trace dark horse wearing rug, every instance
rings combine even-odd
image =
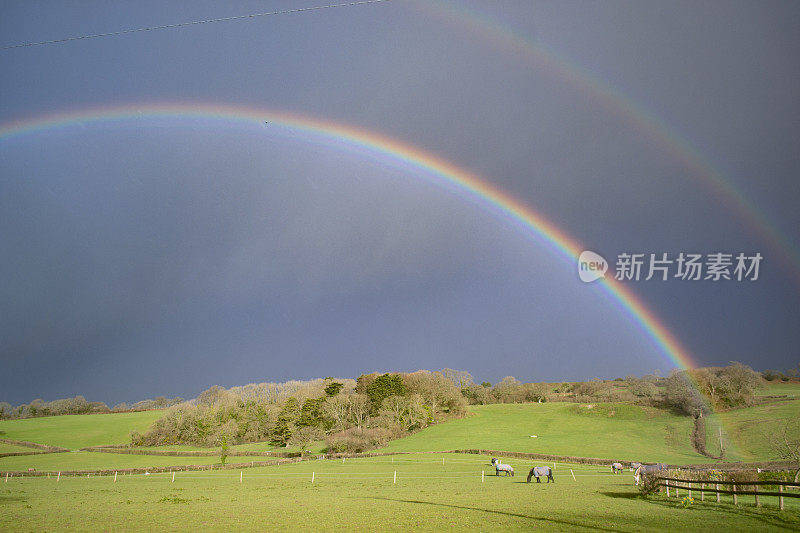
[[[530,483],[532,477],[536,477],[537,483],[540,483],[540,477],[547,477],[549,484],[552,480],[554,483],[554,479],[551,468],[547,466],[542,467],[535,467],[531,469],[527,477],[527,482]]]

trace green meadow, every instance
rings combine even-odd
[[[726,448],[725,453],[726,460],[735,461],[756,461],[775,458],[775,452],[769,442],[781,433],[787,421],[800,419],[800,398],[789,401],[782,401],[728,411],[716,414],[708,418],[706,430],[709,450],[716,454],[719,450],[718,428],[721,424],[724,433],[723,444]],[[793,437],[800,438],[800,434]],[[795,425],[794,430],[799,430]]]
[[[10,439],[62,447],[73,450],[91,446],[126,444],[130,443],[130,431],[144,431],[162,415],[162,411],[143,411],[141,412],[77,415],[69,415],[0,421],[0,438]]]
[[[180,466],[187,465],[219,465],[220,457],[216,456],[182,457],[84,452],[71,452],[7,457],[0,459],[0,470],[23,471],[33,467],[38,471],[48,471],[52,472],[80,470],[99,470],[137,468]],[[270,460],[270,457],[256,456],[237,456],[228,458],[228,463],[239,463]]]
[[[691,419],[655,409],[623,403],[547,403],[539,404],[499,404],[471,407],[468,417],[439,424],[393,442],[380,451],[415,452],[398,455],[325,460],[240,469],[219,469],[219,455],[186,457],[123,454],[80,451],[0,458],[0,471],[24,472],[0,483],[0,531],[52,530],[187,531],[215,529],[243,531],[282,530],[454,530],[637,531],[761,531],[800,530],[800,499],[786,499],[786,511],[778,512],[776,498],[764,497],[760,509],[743,495],[736,507],[726,495],[721,503],[700,500],[696,491],[692,503],[662,495],[641,498],[630,473],[612,475],[607,466],[555,464],[555,484],[525,484],[528,468],[553,462],[503,458],[516,468],[517,477],[496,477],[487,457],[469,454],[443,454],[436,451],[473,448],[685,464],[710,462],[690,448]],[[0,421],[0,437],[71,448],[127,443],[130,430],[144,431],[161,413],[151,412],[54,417]],[[764,460],[774,458],[768,441],[787,419],[797,418],[800,399],[795,398],[722,413],[707,417],[708,448],[712,450],[720,422],[725,430],[726,460]],[[58,471],[168,467],[186,465],[213,465],[215,469],[190,472],[163,473],[110,476],[57,476]],[[237,451],[276,451],[265,442],[230,447]],[[269,460],[262,456],[228,456],[228,464]],[[149,450],[210,450],[191,446],[164,446]],[[24,475],[28,468],[51,473],[49,477]],[[31,449],[2,443],[0,449],[23,452]],[[325,444],[320,442],[311,447],[312,458]],[[775,395],[792,396],[792,386]]]
[[[700,502],[696,491],[694,502],[684,508],[682,498],[640,497],[629,473],[612,475],[607,468],[582,465],[556,464],[554,484],[524,482],[531,461],[511,461],[517,471],[516,477],[496,477],[485,456],[450,454],[416,454],[391,457],[314,461],[259,468],[205,472],[178,472],[173,483],[171,474],[120,476],[115,483],[114,476],[14,478],[0,486],[0,527],[6,531],[33,530],[195,531],[200,530],[258,531],[271,530],[364,530],[481,531],[494,530],[603,531],[636,532],[643,531],[780,531],[800,528],[800,515],[796,501],[787,502],[787,509],[780,513],[771,498],[763,498],[761,509],[755,507],[742,496],[736,508],[727,498],[721,503]]]
[[[623,403],[587,404],[565,403],[543,403],[539,404],[497,404],[471,407],[471,416],[432,427],[408,437],[392,442],[386,449],[392,451],[437,451],[459,449],[487,449],[573,456],[607,458],[631,461],[667,462],[676,464],[706,462],[707,459],[692,450],[689,439],[693,427],[691,419],[657,410]]]
[[[27,452],[31,452],[36,451],[34,448],[1,442],[0,443],[0,453],[8,453]]]

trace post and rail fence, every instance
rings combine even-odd
[[[655,476],[659,481],[658,486],[666,488],[666,495],[670,497],[670,488],[674,491],[676,497],[680,497],[680,490],[686,491],[688,496],[692,498],[692,491],[699,492],[701,501],[704,501],[705,493],[716,494],[716,501],[720,503],[720,494],[732,495],[734,505],[738,505],[738,496],[753,496],[757,507],[761,506],[760,497],[777,497],[780,511],[784,509],[784,498],[800,498],[800,493],[785,492],[784,488],[791,488],[800,489],[800,483],[773,480],[749,481],[693,480],[669,477]],[[759,487],[777,486],[779,491],[760,491]],[[732,487],[720,489],[720,485]],[[752,491],[747,489],[753,487]]]

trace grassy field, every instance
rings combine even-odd
[[[0,442],[0,453],[25,452],[29,452],[38,451],[35,449],[30,447],[22,446]]]
[[[157,419],[162,415],[162,411],[145,411],[141,412],[80,415],[71,415],[0,421],[0,438],[19,440],[62,447],[75,450],[83,447],[103,445],[126,444],[130,443],[130,431],[135,430],[143,432]]]
[[[770,446],[770,441],[781,432],[787,420],[800,419],[800,398],[790,401],[783,401],[724,412],[708,417],[707,426],[707,438],[709,449],[714,453],[718,453],[719,449],[718,438],[718,428],[721,423],[724,433],[723,444],[726,448],[725,460],[738,461],[752,461],[776,458],[774,449]]]
[[[721,504],[696,501],[684,509],[681,499],[658,496],[640,497],[629,472],[614,476],[606,466],[555,464],[556,484],[525,484],[526,471],[537,462],[505,458],[518,470],[516,478],[495,477],[487,457],[464,454],[419,453],[356,459],[309,461],[295,464],[217,471],[177,472],[174,484],[170,474],[114,476],[68,477],[13,477],[0,485],[0,531],[35,530],[244,530],[375,530],[524,530],[569,531],[592,530],[621,531],[739,531],[800,530],[800,500],[786,499],[787,511],[777,512],[775,498],[764,498],[759,510],[743,495],[737,508],[724,496]],[[476,406],[467,418],[438,425],[392,443],[384,450],[417,452],[475,448],[678,463],[709,462],[690,448],[691,419],[627,404],[544,403]],[[3,437],[77,449],[85,446],[127,443],[130,430],[144,431],[160,412],[70,416],[0,422]],[[51,471],[139,468],[219,464],[219,456],[195,457],[152,456],[74,451],[33,456],[0,458],[0,471]],[[728,459],[762,459],[769,455],[768,438],[784,418],[796,416],[800,399],[727,412],[708,418],[708,434],[713,435],[720,421],[738,444],[729,446]],[[272,451],[276,448],[262,443],[231,447],[239,451]],[[228,463],[260,461],[268,458],[229,456]],[[210,450],[191,446],[168,446],[160,450]]]
[[[640,498],[629,473],[613,476],[606,468],[559,464],[555,471],[556,484],[525,484],[525,472],[534,463],[512,460],[518,474],[515,478],[495,477],[486,456],[422,454],[407,456],[358,459],[320,461],[242,470],[211,472],[178,472],[173,483],[169,474],[121,476],[115,484],[112,477],[62,477],[58,483],[54,478],[14,478],[0,486],[0,529],[6,531],[29,530],[106,530],[129,531],[156,530],[184,531],[207,530],[261,531],[266,530],[440,530],[479,531],[494,530],[597,531],[774,531],[800,529],[800,513],[795,499],[783,513],[775,510],[776,503],[765,497],[759,510],[742,496],[738,505],[695,502],[685,509],[679,499],[659,496]]]
[[[23,471],[33,467],[38,471],[43,471],[58,472],[56,471],[115,469],[177,466],[188,465],[203,465],[220,464],[220,456],[180,457],[144,455],[97,453],[96,452],[68,452],[25,456],[16,456],[0,458],[0,470]],[[242,463],[250,461],[265,461],[271,458],[260,456],[237,456],[228,458],[228,463]]]
[[[626,404],[599,404],[543,403],[539,404],[500,404],[472,407],[472,416],[432,427],[403,439],[391,442],[385,450],[396,451],[436,451],[473,448],[641,461],[666,462],[677,464],[707,462],[707,459],[692,450],[689,439],[692,428],[692,419],[652,409]]]
[[[767,384],[765,387],[756,391],[756,395],[761,396],[777,396],[784,395],[799,399],[800,399],[800,382],[779,382],[777,383],[773,382]]]

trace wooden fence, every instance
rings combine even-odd
[[[727,494],[732,495],[734,505],[738,505],[738,497],[744,495],[753,496],[757,507],[761,506],[760,497],[777,497],[779,502],[779,509],[784,510],[784,498],[800,498],[800,493],[790,493],[784,491],[784,487],[799,489],[800,483],[773,480],[755,481],[740,481],[694,480],[666,477],[655,477],[660,481],[658,485],[665,488],[667,496],[670,497],[670,488],[674,491],[676,497],[680,497],[680,490],[687,490],[687,496],[692,497],[692,491],[700,492],[700,500],[704,501],[705,493],[716,494],[716,501],[720,503],[720,494]],[[768,487],[777,486],[779,491],[761,491],[759,487]],[[720,489],[720,485],[732,487],[729,489]]]

